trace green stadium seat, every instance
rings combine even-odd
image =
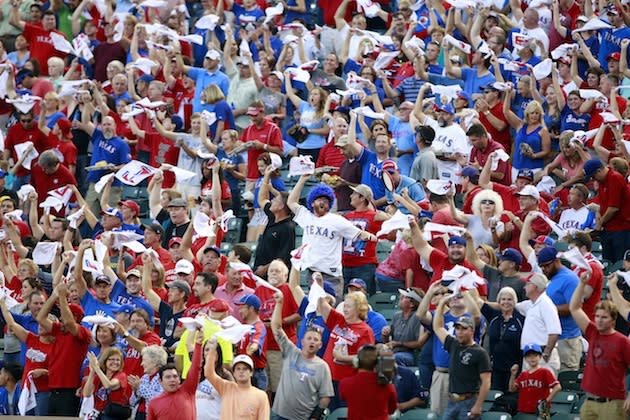
[[[341,407],[343,408],[338,408],[329,414],[326,418],[326,420],[346,420],[348,415],[348,411],[347,407]]]
[[[509,413],[505,412],[494,412],[490,411],[492,412],[483,412],[480,418],[482,420],[510,420],[513,418],[512,417]]]
[[[440,418],[439,414],[429,409],[423,409],[419,408],[417,409],[413,409],[406,412],[402,414],[399,420],[436,420]]]
[[[377,307],[381,307],[381,308],[389,306],[391,308],[397,308],[397,305],[399,297],[398,293],[385,293],[381,292],[370,296],[368,300],[370,305],[374,308]]]
[[[577,393],[569,391],[561,391],[555,395],[552,401],[552,406],[551,411],[557,413],[571,413],[574,406],[579,400]]]

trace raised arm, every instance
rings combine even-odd
[[[616,306],[619,312],[619,316],[626,321],[630,315],[630,302],[626,301],[623,296],[618,286],[619,275],[615,272],[610,274],[607,278],[608,282],[609,294],[613,302]]]
[[[274,298],[276,302],[273,312],[271,320],[271,326],[274,337],[278,343],[282,337],[286,335],[282,328],[283,321],[282,317],[283,299],[283,294],[279,292],[274,293]]]
[[[40,240],[44,236],[44,231],[39,223],[38,216],[38,209],[37,205],[38,199],[38,193],[35,191],[31,191],[28,195],[27,199],[29,203],[29,224],[31,228],[32,234],[35,239]]]
[[[582,331],[585,332],[590,322],[588,317],[582,308],[583,303],[584,299],[585,286],[587,285],[590,278],[590,273],[585,270],[580,277],[580,281],[572,296],[570,301],[569,308],[571,315],[574,319]]]
[[[289,286],[294,299],[297,304],[300,305],[305,296],[305,294],[300,285],[300,277],[301,273],[296,269],[292,266],[289,276]]]
[[[449,335],[447,331],[444,327],[444,314],[446,311],[446,304],[450,299],[452,295],[446,295],[440,299],[440,301],[434,313],[433,320],[433,328],[434,332],[442,344],[444,344],[447,336]]]
[[[522,125],[522,120],[518,118],[518,117],[511,109],[511,103],[513,96],[513,89],[510,85],[505,92],[503,103],[503,112],[508,122],[512,128],[517,129]]]
[[[292,190],[287,200],[287,205],[295,215],[300,207],[299,202],[303,188],[306,182],[312,175],[302,175]]]
[[[77,324],[71,311],[67,300],[68,292],[68,287],[66,283],[62,283],[57,286],[56,290],[59,297],[58,302],[60,310],[60,318],[67,332],[76,337],[79,331],[79,327]]]
[[[152,271],[153,267],[153,263],[150,257],[146,252],[142,256],[143,267],[142,274],[142,283],[143,293],[145,298],[149,303],[156,313],[159,312],[159,308],[161,301],[161,299],[157,293],[153,290],[151,278]]]
[[[6,306],[5,298],[3,296],[0,300],[0,308],[3,317],[7,325],[15,337],[22,342],[26,341],[28,335],[28,331],[14,320],[13,316]]]
[[[410,218],[409,224],[411,232],[412,240],[413,245],[417,253],[428,263],[430,259],[430,256],[434,249],[423,237],[423,233],[420,229],[415,219]]]
[[[11,0],[11,8],[9,16],[9,24],[17,28],[23,32],[26,26],[26,22],[21,19],[19,8],[19,4],[20,4],[19,0]]]
[[[338,7],[334,15],[334,18],[337,30],[340,31],[348,24],[345,20],[345,16],[348,5],[350,1],[351,0],[343,0],[339,6]]]
[[[449,207],[451,214],[452,217],[459,223],[465,225],[463,226],[467,226],[469,222],[469,217],[464,213],[458,210],[455,205],[453,193],[449,193],[451,194],[447,194],[448,198]]]
[[[292,102],[295,107],[295,108],[299,108],[300,104],[301,104],[301,100],[297,95],[294,90],[292,86],[291,77],[289,72],[285,70],[284,74],[285,78],[285,85],[287,97]]]

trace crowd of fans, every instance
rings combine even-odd
[[[630,205],[629,167],[630,139],[629,5],[619,1],[535,0],[356,0],[240,0],[185,2],[181,0],[9,0],[0,4],[0,262],[3,359],[0,374],[0,415],[75,416],[91,419],[325,419],[329,412],[346,406],[348,419],[377,419],[429,409],[446,419],[480,418],[490,389],[506,394],[503,410],[544,416],[562,388],[558,375],[579,371],[582,419],[624,419],[630,411],[624,378],[630,363]]]

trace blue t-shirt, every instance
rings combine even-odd
[[[236,154],[228,155],[220,145],[217,152],[217,159],[221,162],[228,164],[233,164],[236,168],[240,164],[244,163],[244,159],[240,154]],[[232,191],[238,191],[239,180],[233,176],[227,169],[224,173],[224,178],[228,183]]]
[[[110,294],[111,301],[121,306],[124,305],[131,305],[137,309],[144,309],[148,314],[151,325],[154,325],[154,311],[150,304],[141,296],[135,296],[128,293],[124,284],[120,279],[117,279]]]
[[[131,155],[129,145],[118,136],[113,137],[108,140],[104,137],[103,132],[99,129],[95,129],[91,138],[93,148],[92,151],[92,157],[90,163],[91,167],[99,162],[106,162],[109,164],[119,165],[127,163],[131,160]],[[87,178],[88,182],[95,183],[99,181],[108,171],[103,170],[88,171]],[[122,182],[114,178],[113,186],[122,186]]]
[[[299,108],[300,116],[300,126],[307,128],[310,132],[311,129],[320,129],[324,127],[325,121],[323,118],[317,117],[315,109],[306,101],[301,101]],[[309,133],[305,141],[297,146],[300,149],[320,149],[326,144],[326,140],[323,135]]]
[[[561,112],[561,124],[560,131],[562,132],[566,130],[578,131],[579,130],[583,131],[587,131],[591,120],[591,113],[585,113],[580,115],[575,112],[566,105]]]
[[[474,68],[461,68],[461,77],[464,82],[464,86],[463,90],[471,95],[477,93],[481,93],[482,89],[481,88],[496,81],[496,77],[491,73],[485,75],[480,77],[477,75],[477,71],[476,67]]]
[[[550,280],[546,292],[555,305],[569,304],[572,296],[579,283],[577,275],[567,268],[563,266],[557,272]],[[578,337],[581,333],[579,327],[571,315],[559,316],[562,329],[562,333],[558,339],[568,339]]]
[[[11,312],[12,315],[16,323],[18,324],[28,331],[36,335],[40,334],[39,333],[39,326],[37,320],[30,313],[22,315]],[[20,341],[21,350],[20,353],[20,363],[23,367],[27,361],[25,356],[27,349],[25,342]],[[2,316],[0,313],[0,319]]]
[[[407,188],[409,196],[413,201],[417,203],[425,199],[426,195],[424,190],[417,181],[407,176],[401,175],[401,180],[398,186],[395,191],[398,194],[402,194],[403,189]],[[386,190],[385,193],[388,203],[394,203],[394,197],[392,192]],[[404,206],[400,204],[395,204],[401,212],[405,214],[411,214]]]
[[[302,339],[309,328],[315,327],[322,332],[322,346],[317,353],[318,357],[323,357],[329,340],[330,332],[326,325],[326,323],[322,316],[316,314],[316,311],[312,312],[307,315],[304,313],[309,304],[308,296],[305,296],[299,306],[298,313],[302,318],[298,327],[297,334],[297,346],[300,350],[302,347]]]
[[[418,149],[415,140],[415,132],[411,127],[409,122],[403,122],[398,118],[393,116],[389,116],[389,130],[392,134],[392,138],[396,140],[396,146],[398,150],[413,150],[413,154],[406,154],[399,157],[397,161],[398,166],[402,175],[409,175],[416,153],[417,155]]]
[[[357,158],[357,160],[361,166],[362,175],[361,179],[361,183],[369,186],[373,193],[375,201],[385,196],[385,187],[382,178],[382,162],[379,162],[375,153],[363,147],[361,154]]]
[[[533,149],[534,153],[538,153],[542,151],[542,139],[540,133],[543,127],[541,125],[533,131],[528,133],[527,130],[527,124],[523,124],[516,134],[514,146],[513,167],[516,169],[538,169],[544,167],[544,159],[534,159],[524,156],[520,151],[520,144],[527,144]]]
[[[279,177],[270,177],[270,182],[272,187],[278,191],[282,192],[286,190],[284,181],[282,177],[278,176]],[[254,198],[254,208],[256,209],[260,207],[258,201],[258,196],[263,179],[263,177],[259,177],[255,183]],[[269,196],[270,201],[273,197],[270,191]]]
[[[202,68],[190,67],[188,71],[188,76],[195,81],[195,94],[193,100],[193,112],[201,112],[203,109],[201,102],[201,97],[204,90],[212,84],[216,84],[221,90],[226,97],[227,97],[229,89],[229,78],[223,73],[217,69],[216,71],[212,73]]]
[[[224,99],[214,104],[206,104],[202,105],[202,108],[210,112],[214,112],[216,116],[216,120],[209,128],[209,137],[213,139],[217,129],[217,125],[219,121],[224,121],[224,130],[231,129],[235,127],[235,123],[232,109],[230,105]]]
[[[99,314],[115,318],[114,310],[115,311],[121,306],[118,304],[113,302],[113,299],[111,299],[111,303],[104,303],[98,300],[88,291],[86,291],[80,302],[80,303],[84,310],[85,316]],[[82,323],[85,327],[91,328],[92,324]]]
[[[424,400],[428,400],[428,391],[422,387],[419,379],[411,369],[403,366],[396,366],[396,375],[394,379],[394,385],[396,389],[397,396],[397,400],[399,403],[406,402],[416,397]]]
[[[237,4],[233,4],[232,11],[235,15],[236,19],[236,23],[240,25],[245,25],[248,23],[254,23],[259,19],[265,17],[265,13],[257,6],[252,10],[247,10],[242,6]]]
[[[598,60],[602,68],[606,72],[608,72],[607,59],[608,55],[621,50],[620,45],[622,40],[625,39],[630,38],[630,28],[624,26],[617,29],[612,29],[600,30],[601,39],[601,43],[599,51]]]
[[[375,342],[378,343],[382,342],[382,329],[389,324],[388,323],[384,316],[381,314],[372,310],[369,310],[366,322],[373,332],[375,338]]]

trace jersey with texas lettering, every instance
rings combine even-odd
[[[435,130],[435,138],[432,145],[432,148],[438,158],[438,171],[440,180],[448,180],[459,184],[459,177],[457,174],[461,169],[461,165],[456,161],[443,159],[451,158],[456,154],[469,156],[472,147],[468,142],[466,134],[458,124],[452,124],[448,126],[441,126],[434,118],[427,117],[425,123],[430,126]]]
[[[519,391],[518,406],[518,412],[525,413],[529,413],[533,414],[537,412],[537,407],[538,401],[545,399],[549,396],[550,391],[552,387],[559,383],[552,372],[548,369],[542,367],[532,372],[524,371],[515,379],[515,385]]]

